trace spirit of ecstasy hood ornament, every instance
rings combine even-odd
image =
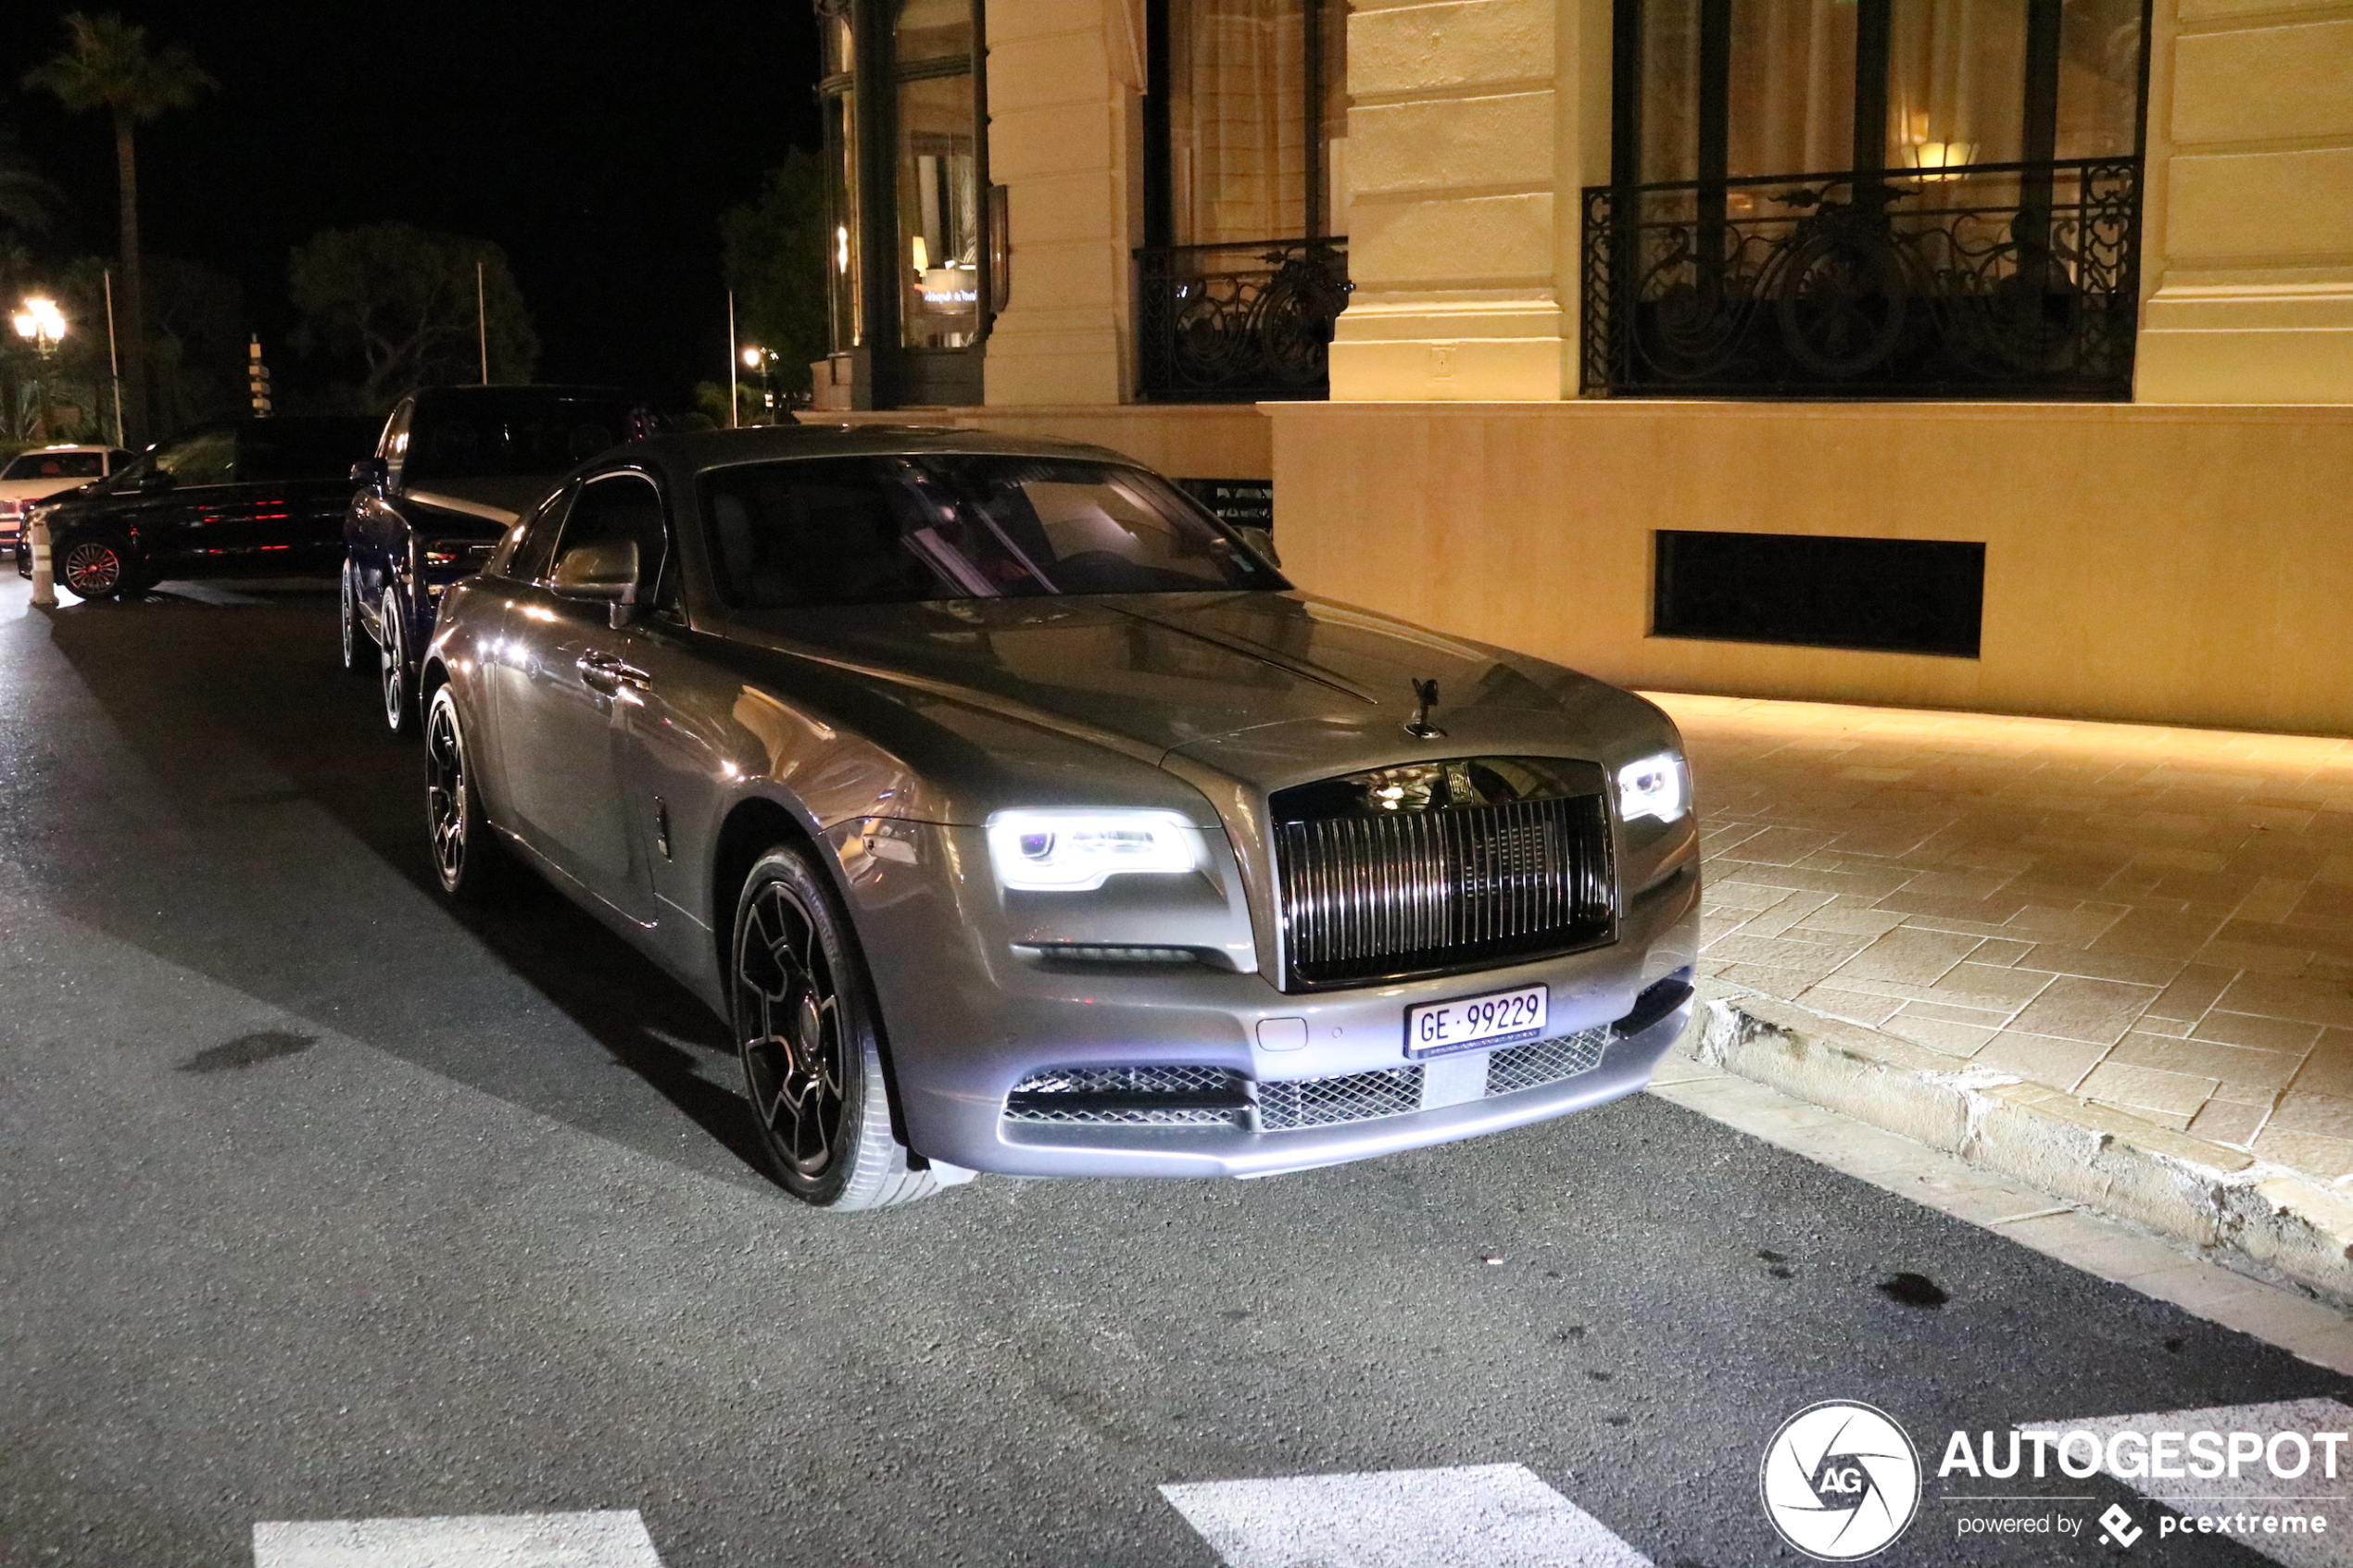
[[[1406,734],[1417,739],[1433,739],[1444,737],[1448,732],[1428,722],[1429,710],[1440,701],[1438,682],[1434,679],[1414,679],[1412,684],[1418,706],[1415,718],[1403,726]]]

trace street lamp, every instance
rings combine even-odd
[[[776,423],[776,401],[773,375],[774,357],[774,351],[756,345],[748,345],[741,350],[741,359],[746,368],[760,372],[768,423]]]
[[[11,322],[19,335],[32,344],[41,360],[46,363],[67,333],[67,321],[54,300],[42,296],[28,296]],[[44,513],[35,513],[30,528],[31,572],[33,589],[31,602],[35,608],[48,608],[56,606],[50,540]],[[44,396],[36,385],[35,404],[41,408],[43,426],[48,421]]]
[[[41,296],[28,296],[11,321],[19,335],[31,343],[44,359],[49,358],[67,333],[68,326],[61,310],[54,300]]]

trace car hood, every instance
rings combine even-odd
[[[95,482],[88,479],[35,478],[24,480],[0,481],[0,500],[31,501],[65,494],[86,486]]]
[[[1403,726],[1417,715],[1416,680],[1438,684],[1433,720],[1471,745],[1531,744],[1581,750],[1603,709],[1639,700],[1575,672],[1349,606],[1298,594],[1248,593],[988,600],[736,613],[726,636],[824,660],[872,680],[911,684],[1066,732],[1079,731],[1155,761],[1176,752],[1277,784],[1294,753],[1300,768],[1327,771],[1351,758],[1428,753]]]

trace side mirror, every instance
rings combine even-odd
[[[162,470],[152,470],[139,476],[136,483],[136,489],[143,494],[152,494],[165,492],[174,488],[177,482],[174,475]]]
[[[350,482],[356,486],[367,486],[383,487],[388,481],[388,467],[382,458],[371,457],[361,459],[352,465],[349,475]]]
[[[1279,569],[1281,565],[1280,558],[1269,530],[1252,526],[1236,526],[1235,532],[1248,546],[1269,565]]]
[[[638,551],[635,541],[598,541],[567,550],[559,559],[550,581],[550,588],[559,597],[587,602],[600,602],[608,605],[610,624],[618,629],[635,620],[639,570]]]

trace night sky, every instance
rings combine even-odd
[[[673,407],[686,406],[695,381],[724,379],[728,349],[717,224],[725,208],[748,198],[789,146],[816,144],[814,27],[809,0],[667,0],[661,4],[395,0],[388,4],[225,5],[219,0],[86,0],[83,8],[147,26],[152,44],[184,44],[222,85],[195,107],[142,128],[140,169],[145,250],[195,260],[236,277],[274,364],[294,358],[271,340],[292,325],[285,278],[288,251],[319,230],[388,220],[494,240],[506,249],[543,343],[541,378],[632,384]],[[113,253],[117,200],[111,139],[103,115],[68,116],[53,98],[19,88],[24,71],[59,47],[64,33],[35,2],[14,7],[0,38],[0,111],[69,204],[44,253]]]

